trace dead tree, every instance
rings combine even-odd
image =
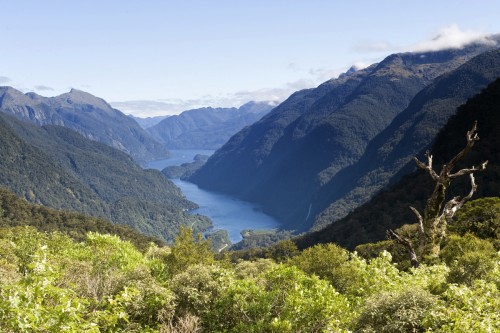
[[[465,147],[446,164],[444,164],[439,174],[434,171],[432,164],[432,156],[427,150],[426,155],[427,163],[422,162],[415,157],[414,159],[418,167],[427,171],[432,178],[436,183],[432,194],[427,201],[423,216],[413,207],[409,207],[416,215],[418,226],[417,244],[390,229],[387,232],[387,237],[406,247],[409,253],[411,262],[414,267],[418,267],[420,258],[426,258],[433,259],[439,256],[441,242],[446,236],[447,226],[451,221],[456,211],[462,207],[472,196],[478,187],[475,183],[473,172],[485,170],[488,161],[482,163],[479,167],[465,168],[453,173],[452,171],[459,161],[470,152],[475,142],[480,140],[476,132],[477,128],[477,122],[475,122],[471,130],[467,132],[467,143]],[[471,189],[468,195],[464,196],[463,198],[455,197],[445,203],[447,190],[454,179],[465,175],[469,175],[471,183]]]

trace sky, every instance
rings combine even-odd
[[[76,88],[102,98],[121,111],[141,117],[176,114],[186,110],[204,106],[223,107],[239,106],[251,100],[281,102],[296,90],[313,87],[344,72],[353,65],[362,67],[379,61],[391,53],[461,46],[471,40],[500,32],[500,0],[422,0],[418,1],[368,0],[347,1],[319,0],[181,0],[87,0],[83,1],[35,0],[0,0],[0,33],[3,46],[0,52],[0,85],[8,85],[25,92],[33,91],[44,96],[55,96]]]

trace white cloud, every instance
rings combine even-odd
[[[495,41],[488,38],[488,34],[478,31],[466,30],[462,30],[456,25],[451,25],[441,29],[436,37],[431,40],[419,43],[408,48],[407,51],[417,52],[434,51],[451,48],[460,48],[465,46],[474,42],[489,44],[495,44]]]

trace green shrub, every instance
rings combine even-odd
[[[489,279],[490,274],[498,263],[498,255],[491,243],[485,240],[480,239],[467,232],[464,236],[452,235],[448,238],[444,248],[441,252],[441,257],[449,265],[450,271],[447,280],[450,283],[459,283],[468,285],[472,285],[473,281],[477,279]]]
[[[356,332],[420,332],[424,332],[423,320],[437,299],[426,290],[418,289],[411,289],[401,292],[385,292],[374,295],[367,300],[356,323]]]
[[[433,309],[424,321],[426,328],[430,331],[438,333],[463,333],[476,332],[480,333],[495,332],[500,332],[500,293],[497,287],[494,283],[490,283],[480,280],[476,280],[471,286],[459,285],[451,285],[442,296],[442,300]]]
[[[175,296],[176,310],[177,317],[181,317],[190,314],[203,318],[211,311],[218,297],[222,294],[223,290],[229,287],[233,280],[232,272],[216,266],[210,266],[198,264],[188,267],[185,271],[174,276],[171,282],[170,287]]]
[[[340,292],[345,292],[352,281],[353,276],[356,272],[354,268],[349,263],[350,257],[348,251],[334,244],[328,243],[330,244],[318,244],[303,251],[298,255],[289,260],[288,264],[296,266],[308,274],[313,274],[328,281]]]
[[[449,226],[450,231],[463,235],[468,232],[472,233],[480,238],[487,239],[491,239],[500,240],[500,198],[496,197],[487,197],[468,202],[459,210],[457,212],[454,219],[454,223]]]
[[[352,311],[347,300],[325,281],[313,276],[308,276],[297,268],[279,265],[263,273],[259,279],[248,279],[236,280],[222,293],[210,314],[206,327],[207,331],[242,332],[336,332],[347,329],[352,317]]]
[[[170,254],[166,258],[168,270],[172,276],[186,270],[190,265],[203,264],[209,265],[214,262],[214,254],[211,248],[210,240],[204,240],[201,234],[197,234],[196,239],[192,228],[183,227],[181,226],[178,234],[175,238],[175,243],[171,248]]]

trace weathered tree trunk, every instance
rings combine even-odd
[[[418,267],[419,263],[419,258],[426,258],[433,259],[439,256],[441,242],[446,235],[448,223],[451,221],[456,211],[462,207],[472,196],[477,188],[474,178],[473,173],[477,171],[483,171],[486,167],[487,161],[483,163],[478,167],[473,167],[469,169],[462,169],[452,174],[452,170],[461,159],[468,154],[474,144],[479,138],[476,132],[477,128],[477,122],[475,122],[472,129],[467,132],[467,144],[458,154],[442,167],[441,171],[438,175],[434,170],[432,164],[432,155],[426,152],[427,163],[423,163],[416,158],[414,158],[418,167],[427,171],[436,183],[434,190],[432,194],[427,201],[423,217],[415,208],[410,207],[416,216],[418,223],[418,244],[413,244],[410,240],[399,235],[392,230],[388,230],[387,234],[389,238],[406,247],[409,252],[411,262],[414,267]],[[469,175],[471,180],[471,190],[468,195],[462,198],[456,197],[445,203],[446,196],[446,192],[450,185],[452,180],[463,175]]]

